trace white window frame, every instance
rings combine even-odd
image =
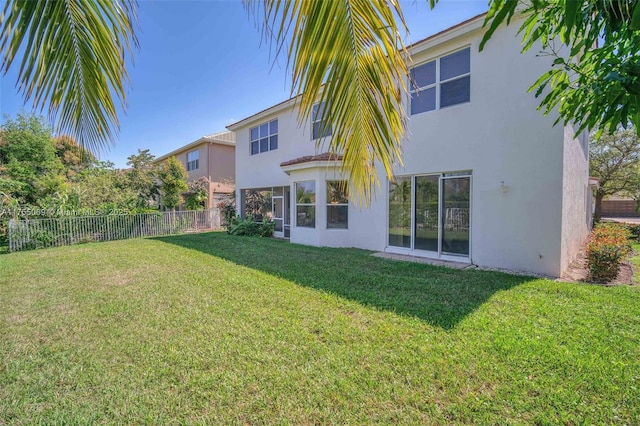
[[[436,68],[435,83],[429,85],[423,86],[413,89],[414,86],[411,80],[411,73],[409,73],[409,86],[410,90],[409,95],[409,109],[410,115],[417,115],[455,106],[470,103],[470,92],[469,95],[469,101],[457,103],[452,105],[441,107],[441,85],[450,82],[467,77],[471,77],[471,49],[469,45],[447,53],[440,56],[421,63],[414,66],[410,71],[414,69],[432,62],[435,62]],[[468,49],[470,54],[469,61],[469,72],[455,76],[445,80],[440,80],[441,72],[441,59],[456,53]],[[411,111],[412,95],[415,93],[419,93],[431,88],[435,88],[435,105],[434,109],[413,113]],[[469,86],[469,93],[471,90],[471,83]]]
[[[260,123],[260,124],[249,129],[249,141],[250,155],[257,155],[266,152],[272,151],[277,149],[279,145],[279,127],[278,118]],[[267,150],[261,152],[260,145],[261,140],[267,138]],[[260,129],[263,125],[267,125],[267,133],[264,137],[260,135]],[[252,134],[254,129],[258,132],[257,139],[252,138]],[[276,141],[276,148],[272,147],[272,139],[275,135]],[[253,153],[253,144],[257,142],[257,152]],[[272,134],[272,126],[273,122],[278,129]]]
[[[347,188],[347,181],[343,180],[328,180],[325,182],[326,190],[326,230],[348,230],[349,226],[349,200]],[[329,227],[329,207],[347,207],[347,217],[346,226],[342,227]],[[346,203],[331,203],[329,200],[329,183],[337,183],[343,185],[345,194],[347,201]]]
[[[411,235],[409,247],[393,246],[389,244],[389,195],[387,195],[386,220],[386,234],[387,232],[386,252],[413,255],[417,256],[452,261],[459,261],[463,259],[471,262],[473,254],[472,250],[473,246],[474,210],[473,190],[474,180],[472,170],[461,170],[459,171],[423,173],[397,176],[397,178],[410,178],[411,185],[410,202],[410,225]],[[455,254],[442,251],[442,199],[443,181],[451,178],[468,178],[470,195],[469,198],[469,252],[467,255],[461,254]],[[436,176],[439,178],[438,191],[439,202],[438,203],[438,248],[437,252],[427,251],[415,249],[415,226],[416,218],[415,216],[416,178],[421,176]],[[389,194],[391,180],[387,179],[387,194]]]
[[[193,150],[195,151],[188,152],[187,155],[187,171],[193,171],[198,169],[199,167],[199,150]],[[190,160],[190,155],[191,157],[194,153],[196,158],[191,158]]]

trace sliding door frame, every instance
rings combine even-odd
[[[387,178],[387,183],[386,194],[387,198],[386,209],[386,251],[396,253],[453,261],[467,261],[471,262],[472,256],[472,251],[473,207],[473,180],[471,171],[461,171],[457,172],[423,173],[411,175],[397,176],[400,178],[410,177],[411,184],[410,223],[410,248],[389,245],[389,193],[391,181]],[[443,253],[442,248],[443,226],[444,222],[443,215],[443,207],[444,181],[448,179],[454,179],[457,178],[469,178],[469,247],[469,255],[449,253]],[[426,176],[438,176],[438,251],[433,251],[415,249],[416,229],[416,178]]]

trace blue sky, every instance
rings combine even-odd
[[[274,60],[270,55],[269,45],[262,42],[261,35],[239,1],[155,1],[141,0],[139,12],[140,29],[139,33],[140,49],[135,56],[135,64],[129,68],[132,85],[128,93],[128,109],[120,114],[121,130],[116,143],[100,155],[101,160],[111,160],[119,167],[125,167],[127,157],[141,149],[149,148],[154,155],[159,156],[208,134],[226,130],[225,126],[281,101],[289,97],[290,84],[283,57]],[[441,0],[433,11],[429,9],[427,0],[407,0],[401,2],[410,32],[406,43],[414,42],[487,10],[487,0]],[[31,110],[31,105],[25,105],[15,89],[16,73],[14,69],[0,80],[0,113],[13,116],[22,109]]]

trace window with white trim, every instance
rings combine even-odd
[[[470,98],[470,47],[463,49],[413,68],[410,71],[411,105],[411,115],[443,108],[454,105],[469,102]]]
[[[329,136],[332,134],[332,127],[330,123],[324,118],[325,112],[325,102],[318,103],[314,105],[313,104],[311,118],[312,136],[312,140],[314,140]]]
[[[278,147],[278,120],[276,119],[252,128],[250,130],[250,153],[253,155],[277,149]]]
[[[327,181],[327,229],[348,229],[348,208],[347,181]]]
[[[315,217],[316,209],[315,205],[316,199],[315,181],[304,181],[295,183],[296,199],[296,226],[303,227],[315,228]]]
[[[199,167],[199,150],[197,150],[187,153],[187,171],[197,170]]]

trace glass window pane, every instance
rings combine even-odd
[[[441,108],[470,101],[470,75],[462,78],[444,83],[441,84],[441,88],[440,95],[441,93],[440,106]]]
[[[440,68],[440,81],[446,80],[470,72],[470,49],[468,48],[441,58]]]
[[[271,135],[278,133],[278,120],[274,120],[269,123],[270,130],[269,130]]]
[[[327,228],[334,229],[344,229],[348,228],[348,206],[329,205],[327,208]]]
[[[257,141],[253,141],[255,142],[251,142],[251,155],[255,155],[255,154],[259,153],[259,142]]]
[[[278,136],[276,135],[274,135],[269,138],[270,140],[270,150],[274,150],[278,148]]]
[[[411,244],[411,178],[405,177],[403,178],[398,178],[393,182],[389,182],[389,245],[393,246],[410,248]]]
[[[268,136],[268,123],[266,123],[260,126],[260,138],[262,138]]]
[[[253,140],[257,140],[259,137],[259,132],[258,127],[255,127],[250,130],[251,136],[250,134],[250,138],[253,142]]]
[[[417,176],[415,179],[415,233],[414,248],[419,250],[438,251],[438,228],[439,176]]]
[[[315,181],[307,181],[303,182],[296,182],[296,198],[297,204],[315,204],[316,199],[315,196]]]
[[[348,202],[346,183],[345,181],[327,181],[327,204],[347,204]]]
[[[274,196],[283,195],[283,187],[274,187],[273,190],[273,194]]]
[[[469,226],[470,222],[469,218],[470,204],[470,177],[463,178],[451,178],[443,180],[442,197],[442,252],[445,253],[465,255],[469,255]]]
[[[266,137],[260,140],[260,153],[265,152],[269,150],[269,139]]]
[[[435,110],[436,106],[436,91],[435,87],[417,92],[412,93],[411,98],[411,113],[412,115],[428,111]]]
[[[195,151],[193,151],[188,153],[187,156],[187,161],[193,161],[199,158],[199,150]]]
[[[312,128],[312,136],[314,140],[317,139],[330,136],[332,133],[332,127],[326,120],[322,120],[313,123]]]
[[[325,103],[323,102],[313,105],[312,110],[312,116],[311,114],[312,121],[316,121],[321,120],[324,116]]]
[[[315,228],[315,206],[296,206],[296,225],[299,227],[306,227]]]
[[[435,60],[430,62],[414,68],[410,71],[411,83],[412,90],[430,85],[435,84],[436,80],[436,64]]]

